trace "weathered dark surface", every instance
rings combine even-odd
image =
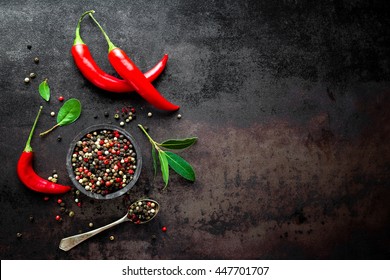
[[[345,259],[388,259],[390,250],[389,234],[390,160],[389,5],[387,1],[287,1],[255,1],[130,1],[45,1],[4,1],[0,4],[1,46],[1,115],[0,153],[2,161],[0,199],[1,259]],[[56,195],[45,202],[42,195],[29,191],[17,179],[15,167],[40,103],[45,107],[37,128],[37,133],[55,124],[49,112],[57,111],[61,104],[56,100],[59,95],[81,99],[83,114],[75,124],[60,128],[43,139],[35,136],[32,144],[36,152],[35,166],[38,173],[47,178],[54,168],[59,172],[61,183],[70,184],[65,167],[65,157],[69,143],[80,129],[93,124],[114,122],[112,115],[117,109],[132,103],[137,109],[137,120],[126,127],[143,147],[144,166],[139,182],[127,197],[108,201],[93,201],[82,196],[82,208],[76,207],[71,193],[60,196],[76,214],[73,219],[64,215],[63,224],[54,219],[60,212]],[[167,69],[155,85],[169,99],[181,105],[182,118],[154,111],[138,96],[110,94],[97,89],[84,79],[75,67],[70,52],[77,20],[82,11],[93,9],[114,43],[128,52],[141,69],[150,68],[165,52],[170,55]],[[199,136],[199,143],[181,154],[196,168],[197,180],[192,185],[172,173],[168,191],[161,191],[162,181],[160,175],[154,181],[149,143],[136,126],[137,122],[147,125],[156,141],[174,137]],[[88,229],[89,221],[98,227],[120,218],[125,213],[127,203],[146,194],[162,203],[161,213],[152,223],[138,227],[125,224],[101,234],[65,253],[58,249],[59,239]],[[105,41],[88,17],[82,25],[82,35],[99,64],[110,73],[114,72],[107,62]],[[53,98],[46,104],[36,91],[43,78],[49,78]],[[22,81],[31,71],[39,76],[27,86]],[[111,113],[110,119],[103,118],[104,110]],[[33,61],[35,55],[41,59],[37,66]],[[150,110],[154,113],[152,119],[145,116]],[[167,226],[168,232],[162,233],[161,226]],[[110,235],[115,235],[115,241],[108,240]],[[17,232],[22,233],[22,238],[15,237]],[[55,141],[59,134],[62,142]]]

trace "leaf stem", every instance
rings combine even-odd
[[[61,125],[57,124],[55,125],[51,128],[39,134],[41,136],[43,136],[49,133],[59,126]]]
[[[158,147],[158,143],[153,140],[142,125],[140,124],[138,124],[138,127],[142,130],[149,140],[152,145],[156,148],[156,150],[160,151],[161,150],[159,146]]]

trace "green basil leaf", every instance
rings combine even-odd
[[[156,153],[157,153],[154,145],[152,143],[152,154],[153,162],[154,172],[154,176],[156,176],[157,172],[157,157]]]
[[[40,83],[39,88],[39,92],[41,96],[44,100],[48,102],[50,99],[50,89],[47,78],[44,81]]]
[[[194,144],[197,140],[197,137],[192,137],[194,138],[176,139],[171,139],[167,140],[160,144],[160,146],[169,149],[183,149],[189,147]]]
[[[65,102],[61,108],[60,109],[57,116],[57,125],[62,126],[70,124],[77,120],[81,113],[81,105],[80,101],[74,98],[72,98]]]
[[[168,184],[169,176],[169,167],[167,157],[165,152],[164,151],[160,151],[158,152],[161,168],[163,180],[165,184],[165,188]]]
[[[195,181],[195,173],[191,165],[181,157],[178,155],[174,153],[167,151],[165,151],[169,166],[177,173],[186,179],[190,181]]]

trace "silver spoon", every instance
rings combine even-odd
[[[68,251],[82,242],[99,233],[105,230],[124,222],[131,222],[135,224],[143,224],[148,222],[152,220],[157,214],[160,208],[159,204],[155,201],[151,199],[141,199],[131,204],[125,216],[118,220],[109,224],[91,231],[68,237],[62,239],[59,245],[59,248],[64,251]],[[143,210],[147,205],[149,213],[149,217],[145,218],[143,215],[139,219],[140,210]]]

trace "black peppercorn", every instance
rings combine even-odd
[[[35,56],[34,61],[37,65],[39,63],[39,59],[40,58],[36,57]]]

